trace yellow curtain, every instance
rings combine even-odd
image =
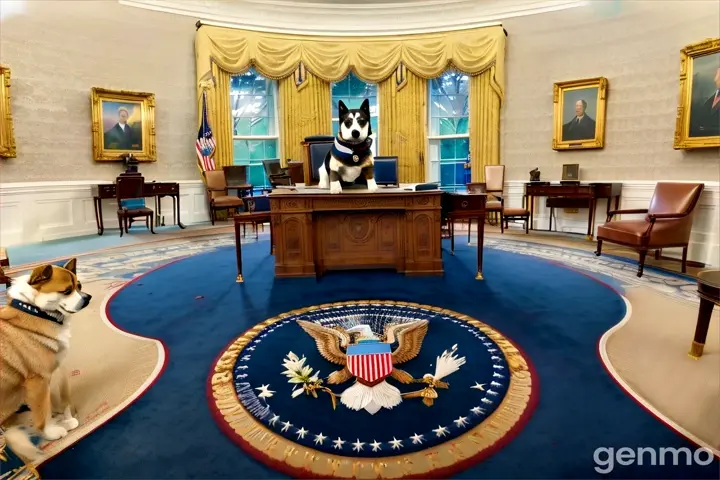
[[[424,181],[425,175],[426,142],[427,134],[425,121],[427,108],[426,102],[428,82],[408,71],[405,75],[406,84],[398,91],[396,80],[394,76],[380,83],[378,89],[380,114],[379,151],[380,155],[393,155],[398,156],[398,164],[399,182],[404,183],[416,183]]]
[[[483,182],[485,177],[484,172],[485,165],[500,165],[500,111],[502,100],[502,91],[494,81],[494,66],[479,75],[471,76],[470,83],[469,100],[470,104],[469,117],[469,144],[471,160],[471,173],[473,182]]]
[[[320,79],[307,72],[307,78],[301,89],[297,88],[295,78],[291,76],[280,79],[278,83],[279,91],[279,108],[283,165],[287,158],[295,160],[302,160],[304,155],[301,143],[305,137],[313,135],[332,135],[331,118],[331,95],[329,83]]]
[[[197,30],[195,42],[198,80],[209,70],[208,62],[213,61],[222,69],[231,73],[241,73],[252,65],[267,78],[278,79],[291,76],[300,63],[316,76],[328,82],[342,80],[352,68],[365,81],[378,83],[391,76],[398,65],[402,63],[412,72],[425,79],[437,77],[450,66],[473,76],[495,64],[494,81],[499,85],[504,85],[504,63],[505,35],[502,26],[494,26],[448,32],[370,37],[342,37],[308,36],[261,32],[204,25]]]

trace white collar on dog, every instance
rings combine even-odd
[[[336,137],[334,141],[335,147],[336,149],[341,152],[346,154],[353,155],[353,150],[347,147],[340,144],[337,138]]]

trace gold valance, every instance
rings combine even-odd
[[[317,77],[328,82],[340,81],[352,70],[365,81],[378,83],[392,76],[399,64],[403,64],[409,71],[424,79],[439,77],[447,68],[454,68],[470,75],[478,75],[494,65],[493,87],[501,99],[504,85],[504,65],[505,35],[502,26],[494,26],[448,32],[370,37],[336,37],[296,35],[260,32],[204,25],[197,31],[195,40],[197,77],[199,79],[210,70],[212,62],[229,73],[242,73],[252,66],[267,78],[278,79],[291,76],[300,64]]]

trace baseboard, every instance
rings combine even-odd
[[[703,182],[705,187],[695,213],[688,254],[688,260],[709,266],[720,266],[720,182]],[[623,184],[620,206],[621,209],[629,209],[648,208],[657,181],[617,181]],[[560,209],[555,209],[555,216],[553,220],[553,231],[581,234],[587,233],[588,209],[579,209],[578,213],[567,213]],[[506,207],[522,207],[525,181],[507,181],[505,185]],[[545,207],[545,198],[537,197],[535,203],[533,218],[533,228],[547,232],[550,218],[549,209]],[[607,200],[599,200],[595,217],[595,232],[598,226],[606,222]],[[680,259],[682,250],[678,248],[663,249],[663,256]],[[639,216],[627,216],[627,218],[635,218]],[[615,218],[621,219],[622,215]]]
[[[0,183],[0,244],[4,247],[95,234],[97,230],[91,189],[93,185],[111,183],[106,181],[66,181],[66,182]],[[180,218],[184,224],[190,225],[209,221],[205,188],[201,180],[179,181],[180,189]],[[117,229],[117,203],[113,198],[101,202],[105,229]],[[166,197],[161,200],[161,209],[167,225],[172,222],[172,198]],[[154,200],[148,199],[148,206],[154,209]]]

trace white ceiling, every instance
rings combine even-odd
[[[586,0],[358,0],[354,1],[346,0],[118,0],[124,5],[189,16],[218,24],[256,30],[303,34],[352,36],[427,32],[470,28],[499,22],[506,18],[537,14],[585,5],[590,2]]]

